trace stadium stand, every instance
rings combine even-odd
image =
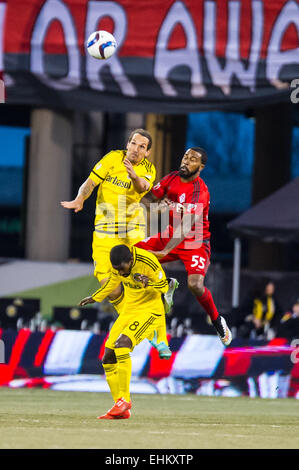
[[[33,326],[31,323],[34,318],[39,314],[40,310],[40,299],[34,298],[25,298],[27,299],[16,297],[7,297],[3,298],[0,298],[0,324],[2,328],[15,328],[19,330],[24,327],[28,327]]]

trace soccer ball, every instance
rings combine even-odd
[[[87,41],[87,50],[91,56],[97,59],[101,60],[110,58],[114,53],[117,47],[117,43],[113,35],[106,31],[100,30],[102,31],[97,31],[92,33],[89,37]]]

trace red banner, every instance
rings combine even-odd
[[[5,16],[0,2],[0,26],[2,14],[4,28],[3,49],[3,61],[7,79],[8,102],[62,106],[72,108],[126,111],[188,112],[206,109],[236,106],[245,106],[252,102],[285,100],[290,99],[292,80],[299,77],[299,3],[294,0],[182,0],[137,0],[99,1],[75,0],[8,0]],[[90,34],[99,28],[113,33],[118,43],[117,53],[106,61],[97,60],[86,54],[85,43]]]

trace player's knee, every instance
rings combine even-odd
[[[107,348],[105,348],[104,357],[103,355],[102,362],[104,364],[113,364],[117,362],[117,360],[114,352],[113,349]]]
[[[191,277],[191,275],[188,279],[188,287],[190,291],[191,291],[193,295],[200,296],[204,293],[204,288],[203,281],[204,280],[199,277]]]
[[[132,343],[131,339],[127,336],[122,334],[117,340],[115,343],[115,348],[132,348]]]

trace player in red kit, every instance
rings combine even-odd
[[[171,173],[164,177],[152,190],[150,194],[151,201],[160,201],[160,208],[169,207],[170,223],[164,231],[139,242],[137,246],[152,252],[156,255],[160,262],[163,263],[180,260],[184,263],[188,277],[188,287],[199,303],[209,316],[223,344],[227,347],[231,342],[232,336],[224,318],[220,316],[213,300],[212,294],[204,285],[204,279],[210,263],[210,237],[208,216],[210,200],[209,192],[206,184],[200,177],[200,173],[203,169],[207,161],[207,153],[199,147],[188,148],[183,157],[179,170]]]

